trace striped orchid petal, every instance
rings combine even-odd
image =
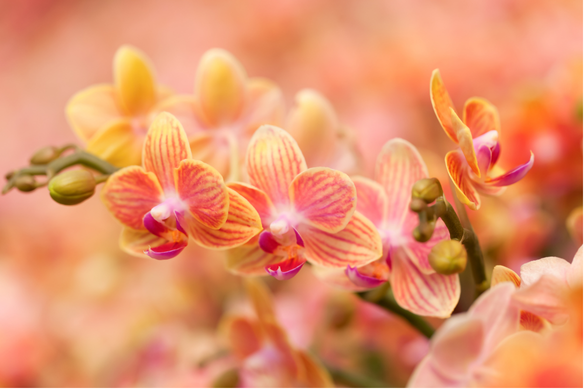
[[[252,185],[266,193],[276,207],[289,204],[288,188],[297,175],[306,170],[306,163],[298,146],[294,140],[286,131],[274,126],[264,125],[257,130],[251,140],[247,151],[246,164],[249,178]]]
[[[91,153],[107,161],[115,166],[122,167],[141,164],[142,153],[144,137],[136,135],[129,119],[121,119],[112,122],[96,132],[87,144],[86,150]]]
[[[124,45],[117,50],[114,59],[114,82],[121,104],[129,114],[145,114],[155,103],[157,94],[153,67],[147,57],[137,49],[128,45]]]
[[[396,300],[400,306],[418,315],[445,318],[449,317],[454,309],[459,300],[460,294],[460,284],[457,274],[447,276],[436,273],[430,274],[425,274],[417,267],[404,249],[398,247],[396,248],[391,248],[392,268],[390,280]]]
[[[500,132],[500,122],[497,108],[492,104],[483,98],[473,97],[466,101],[463,112],[463,120],[470,130],[474,139],[492,130]]]
[[[229,208],[229,197],[227,188],[220,173],[209,165],[200,161],[187,159],[180,162],[179,167],[174,170],[174,179],[176,187],[176,193],[193,217],[203,225],[212,229],[219,229],[227,220]]]
[[[148,231],[144,230],[137,230],[126,227],[123,227],[120,239],[120,246],[122,250],[131,255],[141,257],[145,256],[145,251],[152,247],[160,246],[168,242],[167,239],[154,235]]]
[[[455,186],[457,196],[460,201],[474,210],[478,210],[480,208],[481,202],[480,198],[467,173],[468,166],[464,157],[459,150],[448,152],[445,158],[446,165],[449,175]]]
[[[519,276],[512,270],[504,266],[496,265],[493,270],[491,278],[491,287],[503,282],[511,282],[518,288],[521,284],[521,280]]]
[[[547,320],[553,324],[563,324],[568,320],[569,315],[565,301],[565,295],[568,289],[565,279],[560,279],[552,274],[544,274],[533,283],[520,288],[514,295],[514,300],[522,310],[530,312]]]
[[[267,265],[265,269],[268,274],[281,281],[288,280],[292,278],[299,272],[306,261],[301,258],[295,257],[293,258],[289,258],[281,262],[274,264]]]
[[[530,312],[524,311],[520,311],[520,329],[536,332],[540,332],[546,328],[549,328],[549,323],[544,319]]]
[[[429,265],[428,256],[433,247],[440,242],[446,240],[450,240],[450,234],[444,222],[439,218],[436,222],[434,232],[430,240],[424,243],[415,241],[411,234],[414,229],[419,223],[419,219],[417,214],[413,212],[410,212],[407,217],[402,230],[405,234],[409,234],[405,244],[401,247],[406,250],[409,257],[422,273],[427,274],[431,274],[436,271]]]
[[[188,140],[180,122],[171,114],[163,112],[156,117],[150,127],[145,140],[143,152],[143,165],[146,170],[155,174],[165,192],[169,192],[174,193],[175,189],[174,176],[174,169],[179,167],[181,161],[187,159],[191,159],[191,152]]]
[[[508,186],[513,184],[517,182],[522,179],[533,166],[534,162],[534,155],[531,151],[531,156],[529,161],[524,164],[517,167],[500,176],[493,178],[488,178],[484,181],[487,184],[495,186]]]
[[[200,245],[206,248],[220,250],[237,247],[249,241],[252,237],[260,232],[262,228],[259,216],[253,207],[240,195],[232,189],[228,189],[229,199],[229,211],[227,219],[221,228],[217,229],[213,229],[204,225],[194,218],[189,212],[179,213],[177,219],[180,224],[195,241]]]
[[[306,257],[310,262],[320,266],[332,268],[339,267],[344,269],[347,265],[356,266],[363,266],[379,258],[382,254],[382,243],[376,228],[369,220],[359,213],[355,212],[352,218],[344,229],[335,234],[323,231],[319,229],[303,223],[298,226],[298,231],[304,242],[306,250]]]
[[[346,274],[346,268],[327,268],[316,265],[312,265],[312,270],[313,274],[322,282],[327,285],[331,287],[343,290],[354,291],[362,291],[367,290],[370,288],[363,287],[359,287],[348,278]]]
[[[344,173],[328,168],[321,167],[309,169],[299,174],[292,182],[289,189],[290,200],[297,213],[303,217],[304,222],[325,232],[335,233],[345,228],[356,208],[357,202],[355,186],[349,177]]]
[[[387,197],[381,185],[373,180],[364,177],[356,176],[351,178],[356,187],[357,199],[357,211],[364,215],[366,217],[377,227],[381,227],[385,219],[388,205]]]
[[[402,139],[397,138],[387,142],[383,148],[377,159],[375,174],[375,179],[384,189],[387,196],[387,222],[397,225],[401,225],[409,210],[409,204],[411,200],[411,189],[415,182],[428,176],[427,168],[422,158],[416,148],[410,143]]]
[[[177,242],[168,242],[156,247],[151,247],[144,251],[145,254],[154,259],[161,260],[165,260],[173,258],[180,254],[187,245],[187,239]]]
[[[226,252],[225,267],[232,273],[243,276],[261,276],[266,274],[266,266],[277,263],[282,261],[282,257],[267,253],[260,248],[258,244],[253,244],[248,243],[228,251]]]
[[[481,173],[478,164],[473,140],[472,135],[469,129],[460,119],[451,107],[452,124],[453,128],[457,135],[458,144],[465,158],[473,173],[474,173],[479,177],[481,177]]]
[[[357,267],[351,267],[350,265],[345,269],[345,273],[349,280],[356,285],[361,288],[367,289],[371,289],[379,286],[387,281],[387,277],[382,277],[380,278],[363,274],[359,270]]]
[[[142,167],[136,166],[132,166],[120,170],[114,173],[107,181],[102,190],[101,195],[102,200],[113,216],[126,226],[136,230],[144,230],[143,217],[154,207],[163,201],[163,192],[154,174],[145,171]]]
[[[430,93],[432,105],[439,121],[446,133],[454,142],[458,143],[457,136],[452,124],[450,109],[454,106],[443,82],[438,69],[435,69],[432,73],[430,87]]]
[[[236,182],[227,183],[227,187],[228,187],[234,190],[244,197],[256,210],[260,216],[264,228],[276,218],[276,209],[266,193],[248,184]]]

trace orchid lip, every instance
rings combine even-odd
[[[366,288],[370,289],[379,286],[387,281],[387,280],[363,275],[358,271],[357,267],[352,267],[349,264],[345,270],[345,273],[351,282],[360,287]]]
[[[289,260],[274,265],[270,265],[265,267],[266,272],[278,280],[282,281],[291,279],[299,272],[306,261]],[[291,266],[296,265],[295,268]],[[284,270],[281,268],[284,267]],[[299,264],[295,264],[299,262]]]
[[[530,160],[524,164],[517,167],[509,171],[498,177],[486,179],[485,183],[495,186],[502,187],[511,185],[521,180],[528,172],[533,166],[534,162],[534,156],[532,152],[531,155]]]
[[[167,232],[168,228],[163,224],[158,221],[152,216],[151,212],[149,212],[144,216],[143,220],[143,224],[146,229],[151,233],[159,237],[163,237],[163,233]]]
[[[182,242],[169,242],[164,244],[144,251],[145,254],[154,259],[159,260],[165,260],[173,258],[180,254],[187,245],[186,241]]]
[[[265,230],[260,233],[260,234],[258,243],[261,250],[262,249],[264,252],[269,253],[274,253],[274,252],[280,245],[275,239],[273,235],[270,231],[265,231]]]

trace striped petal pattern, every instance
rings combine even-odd
[[[262,191],[248,184],[236,182],[227,183],[227,187],[231,188],[244,197],[256,210],[260,216],[264,228],[275,218],[276,212],[275,208],[268,196]]]
[[[136,256],[144,257],[147,250],[151,247],[156,247],[162,245],[168,241],[164,238],[154,235],[148,231],[142,230],[137,230],[126,227],[123,227],[120,239],[120,246],[122,250],[131,255]]]
[[[376,228],[369,220],[356,211],[346,227],[342,230],[333,234],[319,229],[303,223],[298,226],[298,231],[304,242],[306,250],[306,258],[311,262],[319,266],[331,268],[340,267],[344,269],[347,265],[356,266],[361,266],[374,261],[382,255],[382,243]]]
[[[471,131],[473,139],[474,138],[493,130],[500,132],[500,123],[498,111],[494,105],[482,98],[475,97],[467,100],[464,107],[463,116],[463,121]]]
[[[145,113],[155,104],[157,91],[156,91],[153,67],[146,56],[136,48],[126,45],[119,48],[114,57],[114,81],[116,89],[122,105],[129,114],[141,114]]]
[[[228,251],[226,256],[225,263],[226,269],[235,274],[245,276],[259,276],[266,275],[265,267],[282,261],[282,257],[267,253],[260,248],[258,244],[249,245],[243,245]]]
[[[398,225],[402,224],[406,215],[409,210],[409,205],[411,198],[411,190],[414,183],[420,179],[428,177],[427,168],[422,158],[416,148],[410,143],[402,139],[396,138],[386,143],[377,159],[375,174],[376,180],[384,189],[387,196],[388,206],[386,221],[394,223]]]
[[[171,114],[163,112],[156,117],[151,125],[145,140],[143,152],[143,165],[146,170],[155,174],[165,192],[170,192],[174,193],[175,189],[174,178],[174,169],[179,167],[181,161],[185,159],[191,159],[191,152],[188,140],[180,122]]]
[[[295,177],[307,168],[304,158],[296,142],[286,131],[274,126],[264,125],[257,130],[251,140],[247,152],[246,165],[251,185],[265,192],[272,201],[276,207],[289,204],[288,189]]]
[[[212,229],[219,229],[226,221],[228,217],[229,205],[229,197],[227,188],[221,175],[212,167],[200,161],[186,159],[180,162],[179,167],[174,170],[174,179],[176,186],[176,192],[192,216],[203,225]]]
[[[430,93],[432,105],[439,121],[446,133],[454,142],[457,142],[457,135],[453,128],[450,110],[453,104],[444,84],[438,69],[435,69],[432,73],[430,87]]]
[[[114,173],[107,181],[102,190],[101,195],[102,200],[113,216],[126,226],[136,230],[144,230],[143,221],[143,217],[154,207],[163,201],[163,192],[154,174],[146,171],[142,168],[138,166],[132,166],[120,170]]]
[[[394,249],[390,249],[390,253],[392,260],[392,267],[390,280],[396,300],[400,306],[418,315],[445,318],[449,317],[454,309],[459,300],[460,294],[460,285],[457,274],[453,275],[447,276],[436,273],[430,274],[424,274],[414,263],[406,251],[399,247]]]
[[[455,185],[456,190],[456,194],[459,200],[474,210],[480,209],[481,202],[480,198],[467,173],[468,166],[464,157],[458,149],[454,151],[450,151],[445,157],[446,165],[449,175]]]
[[[504,266],[496,265],[493,270],[491,278],[491,287],[503,282],[512,282],[518,288],[521,284],[521,280],[519,276],[512,270]]]
[[[451,120],[453,128],[457,135],[458,144],[468,164],[473,172],[480,178],[481,174],[478,164],[477,159],[475,152],[474,144],[471,132],[469,128],[461,121],[453,109],[450,109],[451,115]]]
[[[325,232],[335,233],[345,228],[356,208],[357,202],[355,185],[346,174],[329,168],[310,168],[301,173],[294,179],[289,188],[290,200],[296,212],[304,218],[304,222]]]
[[[358,176],[351,178],[356,188],[358,202],[357,203],[357,211],[364,215],[366,217],[377,227],[382,226],[387,212],[387,197],[381,185],[370,179]]]

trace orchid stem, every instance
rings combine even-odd
[[[374,304],[401,317],[427,338],[431,338],[436,330],[424,319],[399,306],[393,295],[392,291],[389,288],[389,283],[386,283],[378,288],[371,291],[361,292],[356,293],[357,296],[363,300]]]
[[[331,366],[325,363],[325,367],[329,372],[334,382],[340,385],[353,388],[378,388],[389,387],[386,383],[376,380],[366,376],[363,376],[348,372]]]

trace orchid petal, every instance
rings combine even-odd
[[[493,130],[483,134],[477,137],[472,140],[475,150],[477,150],[484,146],[488,147],[490,150],[496,147],[499,141],[499,136],[498,132]]]
[[[454,130],[452,122],[450,110],[453,105],[452,101],[442,80],[438,69],[435,69],[432,73],[430,87],[430,93],[432,105],[435,113],[440,123],[448,136],[456,143],[458,143],[456,132]]]
[[[260,350],[262,345],[262,335],[256,323],[252,322],[248,319],[243,317],[230,317],[220,325],[226,334],[231,350],[236,357],[241,360],[246,358]]]
[[[252,237],[260,232],[262,228],[259,215],[246,199],[233,190],[228,188],[229,202],[229,211],[227,219],[221,228],[217,229],[213,229],[204,225],[197,220],[188,212],[179,214],[178,220],[181,225],[198,244],[206,248],[220,250],[237,247],[249,241]]]
[[[428,173],[427,168],[422,158],[416,148],[410,143],[402,139],[397,138],[389,141],[385,144],[377,159],[375,171],[375,179],[384,189],[387,196],[387,202],[388,206],[386,222],[401,226],[409,210],[409,204],[411,200],[411,191],[415,182],[423,178],[428,178]]]
[[[357,210],[366,217],[377,227],[381,227],[385,219],[385,216],[387,212],[388,202],[387,197],[381,185],[374,181],[364,177],[356,176],[351,178],[355,185],[357,196]]]
[[[407,384],[407,388],[453,388],[460,385],[458,381],[447,378],[436,369],[433,365],[433,361],[430,355],[426,355],[416,367]]]
[[[145,254],[154,259],[159,260],[165,260],[173,258],[180,254],[187,245],[187,239],[177,242],[168,242],[156,247],[152,247],[144,251]]]
[[[531,156],[529,161],[524,164],[517,167],[500,176],[493,178],[488,178],[484,181],[487,184],[495,186],[508,186],[513,184],[517,182],[522,179],[533,166],[534,162],[534,155],[531,151]]]
[[[498,160],[500,156],[501,150],[500,142],[497,142],[493,147],[491,150],[492,155],[491,162],[491,167],[493,167],[496,163]]]
[[[247,90],[246,86],[247,76],[241,64],[227,51],[220,49],[211,49],[206,52],[201,59],[196,73],[195,84],[195,95],[200,103],[202,111],[206,120],[211,126],[216,127],[235,121],[241,114],[247,98]]]
[[[416,241],[412,238],[409,238],[406,244],[402,246],[406,251],[409,258],[418,268],[422,273],[427,274],[435,273],[435,271],[431,266],[428,259],[429,254],[435,245],[442,241],[450,239],[450,235],[446,226],[442,220],[438,219],[435,224],[434,232],[429,241],[423,243]],[[410,234],[419,223],[418,215],[411,211],[402,230]]]
[[[333,234],[319,229],[303,223],[298,226],[298,231],[304,240],[306,251],[306,256],[309,262],[325,267],[340,267],[344,268],[348,265],[355,266],[363,266],[381,257],[382,253],[382,243],[376,228],[369,220],[356,211],[346,227],[342,230]]]
[[[154,105],[157,95],[154,72],[153,67],[148,59],[142,52],[135,48],[127,45],[124,45],[118,49],[114,57],[114,81],[121,104],[129,114],[144,114]]]
[[[566,260],[556,257],[548,257],[537,260],[528,262],[522,265],[520,271],[523,288],[529,286],[535,283],[544,275],[548,275],[557,278],[560,283],[565,283],[570,268],[570,264]]]
[[[330,268],[322,267],[317,265],[313,265],[312,270],[313,274],[322,282],[327,285],[331,287],[348,291],[363,291],[371,288],[365,287],[361,287],[352,282],[346,275],[346,268]]]
[[[565,281],[549,274],[544,274],[534,283],[521,288],[515,293],[514,298],[515,301],[521,309],[530,312],[547,320],[553,324],[562,324],[566,322],[569,316],[565,302],[565,295],[568,289]]]
[[[283,95],[278,85],[271,81],[263,78],[253,78],[248,81],[247,87],[248,89],[248,104],[245,115],[246,127],[246,134],[250,136],[262,125],[267,124],[279,126],[283,124],[286,109]]]
[[[292,182],[289,189],[289,198],[297,214],[302,216],[307,224],[326,232],[335,233],[345,228],[356,209],[357,202],[355,185],[346,174],[329,168],[319,167],[321,168],[311,168],[299,174]]]
[[[387,277],[386,279],[365,275],[360,273],[358,268],[349,266],[345,269],[345,273],[349,280],[359,287],[363,288],[370,289],[377,287],[386,282],[387,282]]]
[[[274,307],[274,305],[271,294],[267,286],[261,280],[254,278],[246,278],[244,282],[246,293],[250,299],[259,322],[263,325],[276,321],[276,317]]]
[[[335,150],[335,145],[337,141],[337,129],[339,125],[334,109],[328,100],[315,90],[305,89],[296,94],[295,99],[295,105],[288,115],[286,128],[296,140],[306,159],[308,166],[323,166],[330,161],[332,154]],[[327,148],[322,146],[327,144]]]
[[[172,231],[162,223],[154,219],[150,211],[143,217],[143,224],[146,229],[152,234],[158,237],[165,238],[165,235]]]
[[[169,113],[163,112],[156,117],[150,127],[145,140],[143,152],[143,165],[146,170],[155,174],[165,192],[169,192],[174,193],[175,189],[174,176],[174,169],[179,167],[181,161],[185,159],[191,159],[192,156],[188,140],[180,122],[173,116]]]
[[[491,150],[486,146],[481,146],[478,150],[476,154],[477,159],[477,163],[480,171],[483,176],[486,175],[491,165],[491,157],[492,159]]]
[[[480,182],[474,181],[473,186],[477,192],[483,195],[495,197],[493,196],[499,196],[506,191],[507,187],[498,187],[486,184]]]
[[[282,281],[291,279],[300,271],[306,260],[297,257],[293,257],[278,263],[269,265],[265,267],[266,272],[278,280]]]
[[[276,210],[266,193],[248,184],[236,182],[228,183],[226,186],[234,190],[244,197],[256,210],[262,219],[262,223],[266,226],[272,221],[276,214]]]
[[[114,121],[121,119],[124,115],[117,103],[117,98],[115,88],[111,85],[97,85],[86,88],[74,95],[68,102],[66,108],[66,113],[67,119],[70,125],[81,140],[86,141],[92,138],[97,131]]]
[[[479,177],[481,177],[474,146],[472,135],[469,129],[458,117],[453,109],[451,107],[452,122],[453,128],[457,135],[458,144],[463,154],[468,165],[475,174]]]
[[[491,288],[498,284],[504,282],[512,282],[518,288],[521,284],[521,280],[519,276],[512,270],[504,266],[498,265],[494,267],[491,279]]]
[[[306,170],[306,163],[298,146],[292,137],[286,131],[274,126],[264,125],[257,130],[251,140],[247,152],[246,162],[247,170],[251,184],[266,193],[276,207],[289,204],[289,186],[297,175]]]
[[[467,168],[468,166],[462,153],[458,150],[448,152],[445,158],[446,165],[449,175],[455,186],[457,196],[460,201],[474,210],[478,210],[480,208],[481,202],[480,198],[468,174]]]
[[[123,227],[121,236],[120,237],[120,246],[122,250],[131,255],[135,256],[144,257],[145,255],[144,251],[148,250],[149,247],[156,247],[168,242],[167,239],[154,235],[148,231],[142,230],[137,230],[126,227]]]
[[[423,273],[413,262],[410,258],[406,250],[399,248],[390,248],[392,262],[390,279],[396,300],[400,306],[410,311],[419,315],[445,318],[450,316],[459,300],[460,294],[460,283],[457,274],[447,276],[436,273],[430,274]]]
[[[583,250],[582,246],[581,246],[574,257],[569,269],[568,270],[566,275],[566,279],[569,287],[573,289],[582,288],[583,280]]]
[[[200,119],[202,115],[200,112],[200,108],[195,98],[190,95],[173,95],[175,96],[170,96],[158,102],[151,110],[156,113],[163,112],[167,112],[176,117],[183,127],[188,137],[189,137],[201,134],[206,130]],[[196,157],[192,157],[196,159],[201,159]]]
[[[227,188],[221,175],[213,168],[209,165],[200,161],[188,159],[180,162],[179,166],[174,172],[174,180],[176,187],[176,192],[182,202],[193,217],[203,225],[212,229],[219,229],[227,220],[229,208],[229,197]]]
[[[225,267],[231,272],[238,275],[247,276],[261,276],[266,274],[266,266],[277,263],[282,261],[282,257],[267,253],[260,248],[257,243],[253,245],[249,244],[246,244],[228,251],[226,256]]]
[[[530,312],[524,311],[520,311],[520,326],[522,330],[524,330],[536,332],[540,332],[544,329],[549,327],[549,323],[542,318]]]
[[[93,137],[88,141],[86,149],[88,152],[100,157],[115,166],[124,167],[134,165],[140,165],[141,161],[144,137],[136,134],[135,133],[130,122],[122,119],[111,123],[95,133]]]
[[[261,249],[266,252],[272,254],[280,247],[280,243],[276,241],[276,240],[271,232],[265,230],[260,233],[259,238],[258,244]]]
[[[297,355],[299,359],[301,370],[304,374],[300,379],[300,383],[297,387],[318,388],[331,388],[335,387],[331,377],[327,370],[314,358],[304,351],[298,351]]]
[[[144,230],[143,221],[143,217],[154,207],[163,201],[163,192],[154,174],[146,171],[141,167],[137,166],[131,166],[122,169],[111,175],[104,186],[101,195],[102,200],[113,216],[126,226],[138,230]]]
[[[215,132],[208,131],[208,132],[195,135],[189,138],[190,142],[190,146],[192,153],[192,158],[198,160],[202,161],[210,165],[214,168],[226,179],[228,178],[231,172],[232,160],[234,156],[233,150],[227,137],[220,136]]]
[[[474,138],[493,130],[500,132],[500,124],[498,111],[496,107],[485,99],[476,97],[472,97],[466,101],[463,112],[463,121],[469,128],[471,131],[473,139]]]

